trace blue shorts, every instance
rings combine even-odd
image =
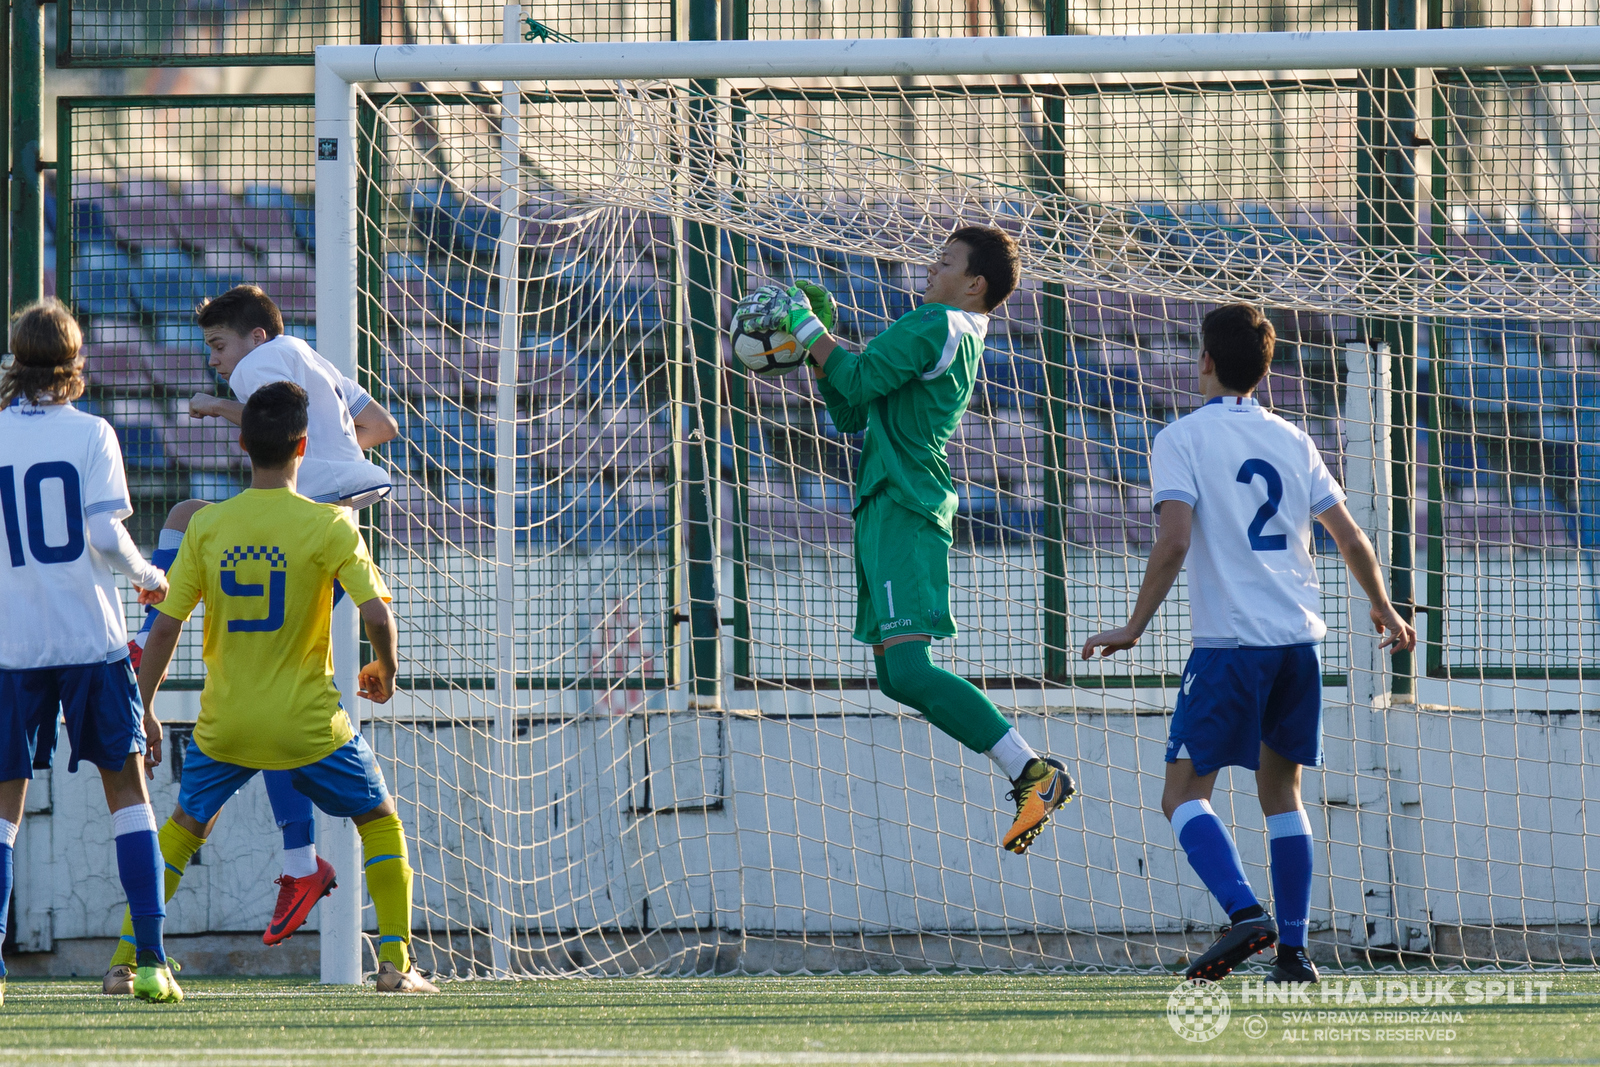
[[[1171,724],[1165,759],[1170,763],[1182,758],[1192,759],[1196,775],[1205,776],[1227,765],[1259,770],[1259,751],[1262,744],[1295,763],[1310,767],[1322,765],[1322,697],[1319,646],[1311,644],[1260,648],[1194,648],[1189,657]]]
[[[354,818],[373,810],[390,797],[370,745],[358,734],[332,753],[315,763],[288,771],[293,787],[328,815],[338,818]],[[211,821],[234,794],[260,771],[256,769],[214,760],[202,753],[191,737],[185,751],[178,804],[184,812],[201,824]]]
[[[129,754],[146,752],[142,704],[129,660],[125,656],[115,662],[25,670],[0,670],[0,781],[32,778],[34,770],[50,769],[57,740],[57,724],[64,710],[70,747],[69,772],[75,772],[82,759],[108,771],[121,771]]]

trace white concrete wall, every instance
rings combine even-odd
[[[811,696],[823,714],[785,714],[777,700],[762,715],[653,713],[544,720],[542,706],[507,754],[518,774],[502,813],[489,807],[487,732],[477,723],[380,721],[367,727],[408,823],[417,878],[417,929],[436,936],[486,928],[496,866],[508,874],[500,890],[517,942],[623,930],[612,940],[624,945],[642,929],[778,934],[797,942],[922,931],[927,939],[1032,933],[1125,935],[1140,944],[1224,920],[1180,855],[1159,810],[1165,715],[1063,707],[1022,711],[1019,726],[1034,743],[1068,762],[1083,790],[1025,860],[1000,851],[997,840],[1008,824],[1005,781],[916,716],[883,711],[881,697],[859,693],[859,706]],[[1313,929],[1340,943],[1425,950],[1443,926],[1562,927],[1586,937],[1600,891],[1600,852],[1588,846],[1588,816],[1600,799],[1600,722],[1594,714],[1482,713],[1409,706],[1351,714],[1348,705],[1328,707],[1326,771],[1306,775],[1306,798],[1317,840]],[[56,939],[114,936],[122,904],[104,801],[92,770],[68,776],[62,767],[36,784],[20,842],[15,927],[23,950],[48,950]],[[172,933],[259,931],[274,900],[277,842],[262,787],[253,783],[232,801],[171,905]],[[1251,879],[1264,898],[1270,896],[1263,825],[1249,774],[1224,772],[1215,806],[1236,831]],[[153,783],[158,815],[170,811],[178,788],[168,763]],[[1062,940],[1057,962],[1093,962]]]

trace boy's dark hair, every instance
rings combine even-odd
[[[1251,391],[1267,375],[1273,355],[1276,339],[1274,327],[1257,307],[1242,302],[1216,307],[1204,317],[1201,328],[1203,349],[1212,357],[1219,382],[1228,389],[1242,393]]]
[[[239,285],[217,297],[205,300],[195,310],[196,321],[202,329],[218,327],[226,328],[242,336],[247,336],[257,328],[263,329],[270,340],[284,333],[284,322],[280,310],[261,288],[253,285]]]
[[[245,406],[241,422],[242,443],[254,466],[266,468],[283,468],[295,453],[298,443],[307,436],[308,416],[308,397],[304,389],[292,382],[280,381],[264,386],[254,392]]]
[[[52,297],[25,306],[12,317],[9,342],[14,361],[0,378],[0,407],[8,406],[19,394],[29,402],[73,400],[82,395],[85,385],[81,355],[83,334],[74,316],[65,304]]]
[[[960,241],[969,248],[967,270],[968,276],[983,276],[987,283],[985,299],[988,311],[998,307],[1017,287],[1020,277],[1020,254],[1015,240],[1003,230],[992,226],[970,225],[956,228],[946,241]]]

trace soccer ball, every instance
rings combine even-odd
[[[763,375],[782,375],[805,363],[807,354],[792,333],[781,331],[748,331],[737,324],[732,334],[733,355],[744,368]]]

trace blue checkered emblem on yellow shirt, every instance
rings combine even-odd
[[[226,597],[244,599],[263,598],[267,601],[265,617],[228,618],[229,633],[274,632],[282,628],[285,612],[287,558],[278,546],[236,546],[225,553],[221,563],[221,590]],[[267,583],[242,583],[238,577],[238,565],[248,561],[264,561],[270,569]],[[255,605],[229,605],[228,614],[248,612],[253,615],[261,610]]]
[[[267,560],[272,568],[287,568],[286,558],[278,546],[255,546],[251,545],[241,546],[236,545],[225,553],[221,564],[224,569],[239,561],[248,560]]]

